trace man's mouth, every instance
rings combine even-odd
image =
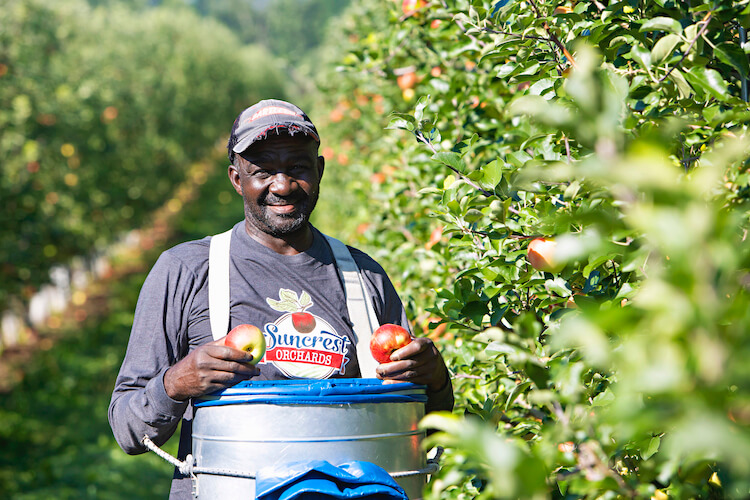
[[[268,208],[268,209],[274,213],[282,215],[291,213],[296,211],[301,203],[302,199],[296,198],[298,199],[280,199],[266,200],[265,204]]]
[[[295,211],[297,207],[295,204],[270,204],[272,205],[267,205],[272,212],[279,214],[287,214]]]

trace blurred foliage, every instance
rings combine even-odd
[[[33,362],[24,367],[25,377],[8,393],[0,395],[0,492],[2,498],[25,499],[131,499],[164,498],[171,482],[171,466],[152,453],[128,457],[115,443],[106,417],[113,384],[124,354],[138,292],[145,277],[144,271],[106,283],[103,291],[91,291],[86,306],[78,309],[87,311],[87,317],[78,323],[71,317],[63,317],[61,330],[43,332],[42,349],[35,351]],[[172,455],[177,453],[177,438],[173,438],[165,447]]]
[[[442,430],[429,441],[447,447],[442,470],[428,485],[428,498],[746,498],[750,492],[750,351],[750,289],[748,104],[740,98],[748,73],[748,46],[739,39],[740,25],[748,26],[748,2],[676,1],[569,2],[459,1],[356,2],[331,37],[338,70],[321,78],[324,142],[331,145],[327,175],[335,179],[342,212],[340,228],[381,261],[404,298],[415,329],[438,340],[452,369],[457,403],[454,413],[429,416],[424,425]],[[554,240],[558,273],[533,269],[526,254],[530,240],[541,237]]]
[[[285,82],[272,57],[259,47],[243,46],[231,32],[214,21],[201,19],[186,8],[131,10],[120,6],[92,9],[83,1],[50,2],[12,0],[3,4],[4,21],[0,27],[0,156],[4,158],[0,183],[3,226],[0,236],[0,281],[0,307],[4,309],[11,297],[28,299],[38,285],[47,281],[50,267],[101,248],[128,229],[138,227],[155,208],[162,205],[185,176],[186,164],[205,156],[226,133],[238,110],[267,95],[284,95]],[[264,72],[248,72],[247,67],[262,66]]]
[[[231,29],[244,44],[263,45],[273,55],[284,59],[292,65],[305,64],[307,58],[314,59],[313,49],[317,48],[323,42],[329,21],[334,20],[349,4],[351,0],[276,0],[272,2],[265,0],[224,0],[219,2],[206,0],[193,0],[188,2],[202,15],[215,18]]]

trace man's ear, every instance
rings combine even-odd
[[[322,178],[325,166],[325,159],[322,155],[317,157],[317,166],[319,175],[319,179],[321,179]]]
[[[239,169],[231,163],[228,167],[228,176],[235,190],[238,194],[242,195],[241,177],[240,176]]]

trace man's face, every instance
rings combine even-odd
[[[324,159],[317,154],[318,146],[314,141],[300,134],[294,136],[269,134],[267,138],[254,143],[245,151],[236,157],[235,165],[230,167],[229,172],[230,178],[237,192],[243,196],[246,221],[256,230],[277,238],[292,235],[298,231],[306,229],[309,219],[318,199],[320,181],[324,166]]]

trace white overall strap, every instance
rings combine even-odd
[[[379,324],[373,308],[369,300],[367,299],[368,295],[358,267],[345,244],[338,240],[326,235],[327,240],[332,250],[340,276],[343,282],[348,312],[352,322],[357,344],[356,349],[362,378],[376,378],[375,370],[378,364],[371,354],[369,346],[372,334]]]
[[[224,337],[228,333],[230,306],[229,279],[229,268],[230,244],[232,229],[225,232],[212,236],[210,242],[208,278],[209,295],[208,299],[211,330],[214,340]]]

